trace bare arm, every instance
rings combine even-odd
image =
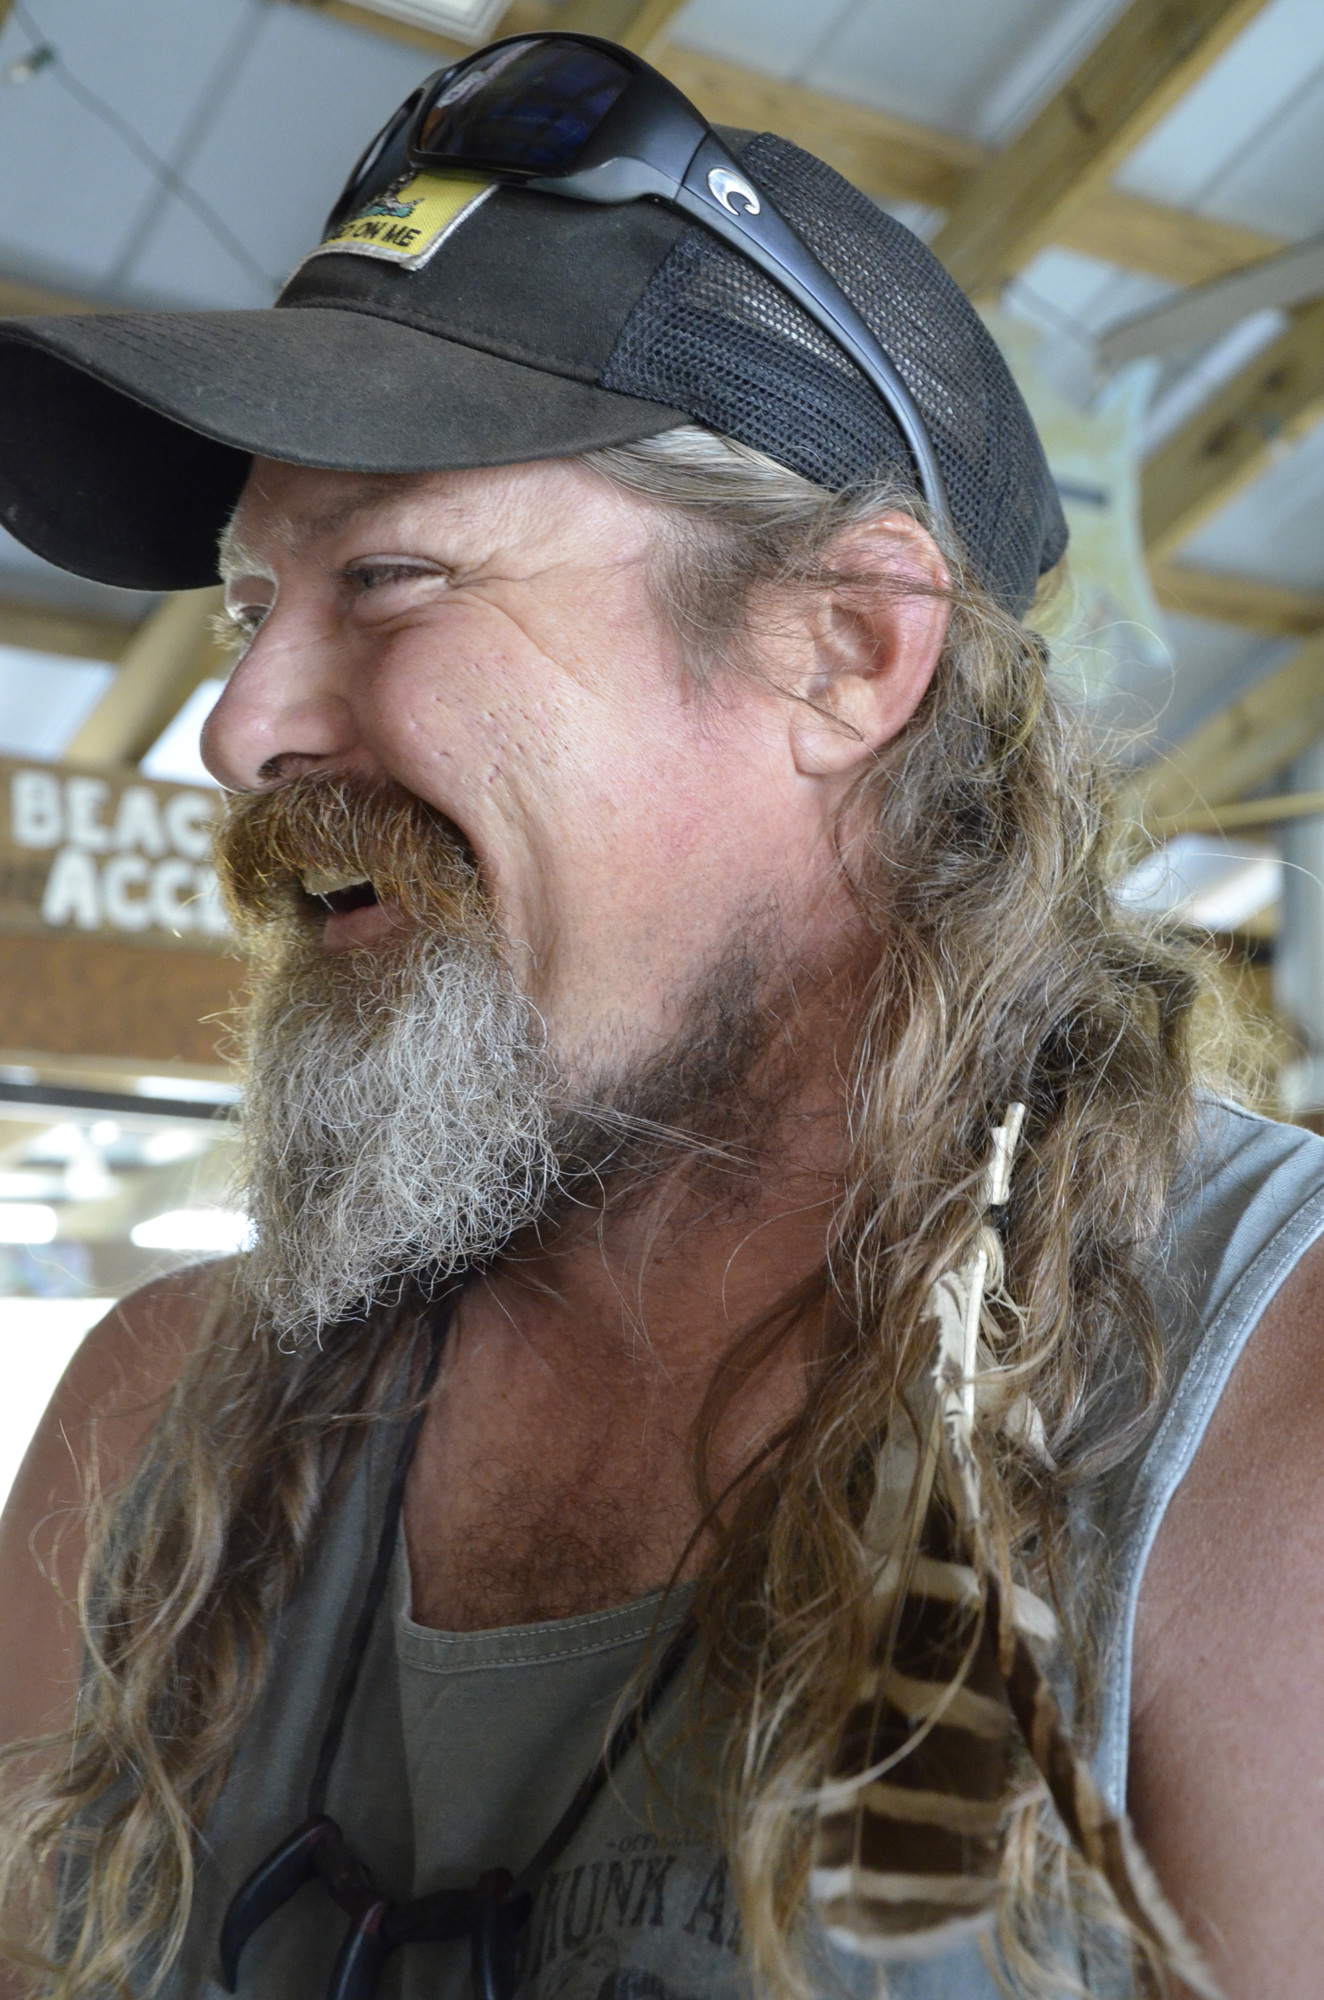
[[[85,1552],[82,1512],[87,1477],[94,1460],[102,1491],[113,1492],[130,1476],[186,1357],[211,1288],[212,1271],[195,1269],[151,1285],[122,1303],[90,1331],[64,1375],[27,1452],[0,1521],[0,1744],[65,1727],[72,1719],[81,1662],[81,1641],[72,1602]],[[15,1970],[0,1967],[0,2000],[18,2000],[31,1989]]]
[[[1139,1837],[1230,2000],[1318,2000],[1324,1958],[1324,1638],[1324,1244],[1301,1261],[1267,1312],[1240,1361],[1159,1533],[1146,1573],[1136,1635],[1130,1802]]]
[[[80,1642],[70,1605],[85,1550],[81,1509],[92,1459],[103,1490],[114,1491],[132,1471],[183,1363],[204,1295],[203,1274],[195,1269],[145,1288],[118,1306],[88,1334],[63,1377],[28,1449],[0,1523],[0,1743],[64,1725],[71,1717],[79,1670]]]

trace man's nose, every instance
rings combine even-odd
[[[361,745],[355,717],[331,648],[320,635],[302,631],[276,611],[267,618],[237,664],[201,733],[201,753],[208,770],[229,790],[257,791],[315,768],[351,763]]]

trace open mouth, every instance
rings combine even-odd
[[[301,878],[304,892],[311,901],[328,914],[345,914],[354,910],[376,904],[379,900],[372,880],[315,870],[306,870]]]

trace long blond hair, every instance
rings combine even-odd
[[[951,548],[950,631],[931,687],[909,727],[874,759],[846,806],[856,894],[876,938],[876,971],[856,1057],[851,1178],[820,1276],[723,1359],[698,1428],[695,1478],[706,1496],[706,1451],[726,1395],[808,1313],[822,1329],[805,1405],[725,1507],[699,1597],[707,1675],[727,1717],[727,1829],[752,1959],[768,1991],[806,1992],[798,1955],[811,1798],[827,1767],[870,1644],[861,1533],[881,1444],[900,1398],[930,1357],[929,1285],[964,1257],[980,1220],[974,1198],[992,1119],[1012,1097],[1028,1105],[1026,1136],[1006,1227],[1006,1362],[1043,1415],[1055,1472],[999,1437],[983,1440],[989,1519],[1008,1564],[1057,1588],[1068,1494],[1134,1442],[1162,1385],[1163,1337],[1146,1279],[1174,1173],[1193,1136],[1194,1010],[1209,981],[1201,953],[1120,916],[1109,891],[1114,841],[1111,792],[1080,730],[1048,685],[1042,643],[982,592]],[[273,1620],[292,1592],[369,1425],[402,1406],[422,1343],[420,1310],[406,1298],[343,1336],[284,1353],[239,1320],[221,1293],[138,1475],[93,1539],[79,1601],[89,1663],[72,1729],[8,1754],[44,1760],[7,1801],[0,1874],[10,1953],[66,2000],[162,1978],[187,1929],[197,1835],[217,1797],[263,1681]],[[897,507],[924,512],[891,486],[832,496],[747,449],[690,428],[588,455],[585,464],[662,510],[655,583],[702,679],[757,667],[755,603],[776,591],[897,589],[885,571],[843,572],[831,559],[841,531]],[[1019,1876],[1002,1935],[1008,1973],[1028,1987],[1057,1844],[1030,1814],[1016,1837]],[[42,1897],[57,1853],[68,1885],[58,1931]],[[1091,1669],[1080,1648],[1078,1713],[1088,1723]]]

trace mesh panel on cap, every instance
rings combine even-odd
[[[955,527],[983,582],[1017,613],[1028,607],[1040,575],[1059,558],[1066,544],[1066,524],[1032,421],[998,349],[972,306],[925,245],[822,162],[774,135],[762,134],[739,147],[740,161],[837,281],[874,331],[916,400],[942,466]],[[877,393],[844,354],[770,278],[703,228],[692,225],[665,258],[633,310],[601,379],[603,387],[669,404],[833,491],[873,479],[890,466],[916,478],[902,438]]]

